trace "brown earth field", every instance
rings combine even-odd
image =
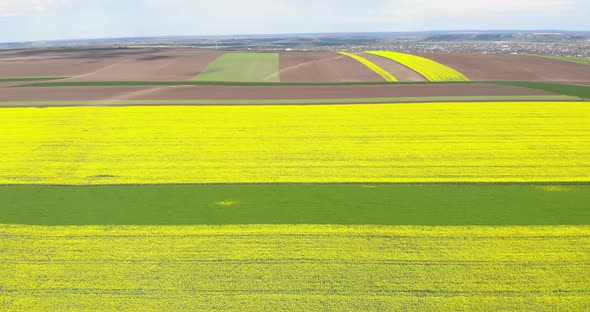
[[[393,61],[389,59],[375,55],[367,53],[358,53],[356,54],[372,62],[386,71],[393,75],[397,80],[401,82],[416,81],[427,81],[424,77],[413,70],[399,63]]]
[[[0,82],[0,89],[3,88],[5,88],[13,86],[22,85],[23,83],[24,82],[20,82],[16,81],[18,82]]]
[[[363,98],[451,96],[507,96],[530,95],[552,95],[552,93],[524,88],[479,83],[464,85],[460,84],[388,85],[338,86],[193,86],[124,87],[60,87],[4,88],[0,93],[0,102],[37,101],[47,101],[100,100],[185,100],[196,99],[203,100],[277,99],[318,99]]]
[[[461,72],[467,76],[472,80],[486,80],[490,81],[497,80],[531,81],[558,82],[590,82],[590,66],[571,62],[541,57],[521,55],[499,54],[489,54],[485,55],[481,54],[455,53],[451,54],[437,53],[414,53],[417,55],[428,58],[453,68]]]
[[[50,76],[73,76],[82,75],[110,65],[123,57],[131,55],[132,49],[74,49],[42,50],[32,49],[30,50],[12,50],[0,51],[0,78]]]
[[[170,81],[187,80],[196,76],[210,63],[224,53],[219,51],[207,51],[183,49],[71,49],[48,51],[23,50],[10,53],[4,52],[0,54],[1,77],[67,76],[72,78],[68,81]]]
[[[335,52],[285,52],[280,54],[280,77],[282,82],[380,82],[384,81],[382,77],[375,73],[359,62],[347,56],[339,54]]]

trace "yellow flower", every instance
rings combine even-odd
[[[345,52],[340,52],[340,54],[348,56],[356,60],[364,65],[379,75],[386,81],[390,82],[394,82],[398,81],[391,73],[387,72],[387,71],[376,64],[358,55],[353,54]]]
[[[451,103],[372,105],[193,107],[81,107],[37,109],[27,108],[3,109],[0,115],[0,184],[67,184],[80,185],[131,184],[236,183],[328,183],[351,182],[359,183],[470,182],[539,182],[590,181],[590,171],[583,164],[590,164],[590,106],[587,102],[497,103]]]
[[[370,311],[401,307],[411,310],[446,311],[490,311],[510,309],[516,311],[582,311],[590,305],[590,298],[587,294],[590,278],[588,267],[589,226],[480,227],[361,226],[311,225],[220,225],[214,226],[63,226],[50,227],[30,226],[0,226],[0,286],[0,307],[8,311],[82,311],[86,310],[117,311],[171,311],[194,310],[253,311],[299,310],[310,311],[343,310]]]

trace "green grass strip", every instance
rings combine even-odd
[[[577,225],[590,224],[590,184],[551,185],[499,184],[430,184],[408,185],[394,184],[380,185],[332,184],[270,184],[266,185],[126,186],[76,187],[42,186],[0,186],[0,224],[65,225],[122,225],[263,224],[365,224],[388,225]]]
[[[530,55],[532,56],[536,56],[541,57],[548,58],[565,61],[577,63],[581,64],[590,65],[590,58],[576,57],[555,56],[550,55]]]
[[[590,86],[575,85],[555,83],[535,82],[509,81],[499,82],[492,82],[490,83],[501,85],[507,85],[511,86],[528,88],[530,89],[541,90],[554,93],[588,99],[590,99]]]
[[[394,82],[398,81],[391,73],[387,72],[387,71],[376,64],[361,56],[345,52],[340,52],[340,54],[350,57],[362,64],[383,78],[385,81],[390,82]]]
[[[57,80],[60,80],[69,78],[71,77],[66,77],[56,76],[54,77],[18,77],[0,78],[0,82],[15,82],[34,81]]]
[[[218,81],[241,82],[279,82],[280,78],[279,53],[227,53],[224,54],[208,65],[206,69],[193,79],[196,81]]]
[[[432,103],[437,102],[472,101],[476,102],[489,101],[570,101],[581,100],[576,97],[557,95],[542,95],[540,96],[451,96],[429,97],[402,97],[380,98],[353,98],[331,99],[283,99],[245,100],[208,100],[204,99],[184,100],[103,100],[59,101],[33,101],[11,102],[0,102],[0,107],[28,107],[32,106],[37,107],[66,106],[100,106],[104,105],[115,106],[130,106],[135,105],[139,106],[162,105],[295,105],[318,104],[352,104],[375,103],[401,103],[424,102]]]

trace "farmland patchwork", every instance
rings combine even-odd
[[[584,311],[590,304],[590,113],[589,87],[537,82],[468,83],[466,75],[428,59],[401,53],[295,55],[284,59],[292,63],[280,69],[278,53],[227,53],[185,72],[202,72],[192,81],[62,81],[13,88],[12,81],[56,79],[61,77],[5,78],[0,97],[0,311],[196,311],[349,311]],[[342,70],[313,80],[366,81],[385,80],[374,85],[278,86],[281,74],[298,83],[324,67]],[[463,81],[443,84],[393,85],[396,80],[414,80],[417,72],[430,81]],[[157,54],[154,61],[166,68],[181,66]],[[373,60],[380,57],[396,65],[385,69]],[[400,63],[412,69],[395,76]],[[178,53],[190,60],[192,51]],[[207,58],[219,56],[215,50]],[[265,87],[251,85],[275,83]]]

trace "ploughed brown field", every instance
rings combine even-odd
[[[502,54],[478,54],[456,53],[451,54],[437,53],[416,53],[416,55],[422,56],[451,67],[463,73],[472,80],[502,80],[525,81],[560,82],[590,82],[590,66],[566,61],[534,56]]]
[[[509,96],[532,95],[551,95],[552,93],[524,88],[477,83],[466,86],[457,84],[413,85],[382,85],[348,86],[275,86],[271,87],[261,86],[168,86],[146,87],[45,87],[23,88],[4,88],[0,94],[0,102],[25,101],[122,100],[179,100],[202,99],[220,100],[277,99],[322,99],[410,97],[469,96]]]
[[[70,50],[48,51],[37,51],[23,50],[11,52],[0,52],[0,66],[2,70],[1,77],[65,76],[72,77],[67,81],[168,81],[187,80],[196,76],[215,59],[224,53],[220,51],[202,51],[183,49],[75,49]]]

